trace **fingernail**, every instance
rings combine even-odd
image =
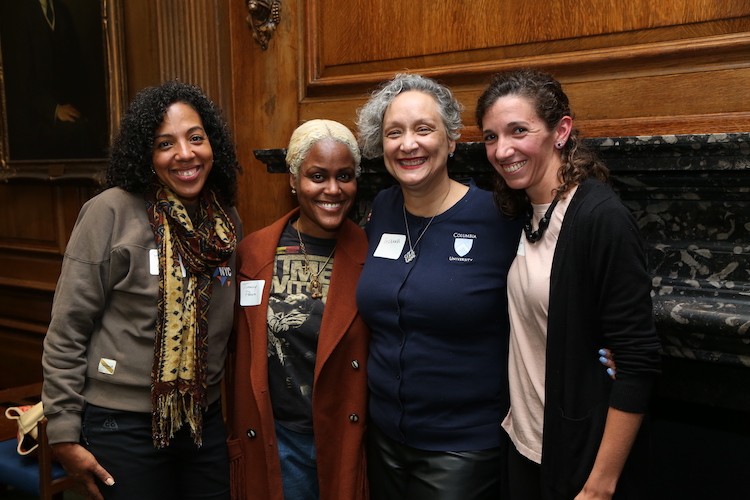
[[[113,478],[112,477],[109,477],[105,480],[105,484],[109,486],[111,486],[115,484],[115,482]]]
[[[599,359],[600,363],[605,364],[609,361],[608,360],[606,357],[602,356]]]
[[[608,375],[613,376],[614,374],[614,370],[611,368],[607,368],[607,370],[606,370],[608,374]]]
[[[598,354],[601,356],[605,356],[606,354],[606,353],[605,349],[601,348],[603,349],[599,349]]]

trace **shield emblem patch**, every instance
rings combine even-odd
[[[454,243],[454,249],[459,256],[462,257],[469,253],[472,247],[473,243],[473,239],[465,238],[455,238]]]

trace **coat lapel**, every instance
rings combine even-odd
[[[356,299],[356,287],[363,266],[367,248],[366,239],[362,230],[353,222],[346,220],[340,232],[337,243],[331,280],[335,285],[329,287],[318,342],[315,373],[315,380],[344,335],[349,329],[357,314]]]

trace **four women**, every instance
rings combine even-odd
[[[557,81],[543,72],[524,70],[497,75],[479,99],[477,114],[489,160],[499,174],[494,206],[492,193],[449,179],[447,165],[461,130],[461,107],[448,88],[420,75],[398,75],[375,92],[357,116],[363,156],[382,158],[397,185],[376,196],[365,233],[346,217],[355,199],[361,152],[350,130],[337,122],[312,119],[293,133],[287,152],[291,186],[300,207],[244,240],[238,250],[239,280],[232,279],[239,221],[233,208],[237,164],[227,130],[212,104],[195,87],[174,82],[140,92],[127,112],[114,145],[107,190],[84,205],[68,246],[45,345],[45,403],[50,441],[67,470],[78,475],[91,498],[101,498],[96,479],[107,485],[105,498],[165,498],[227,498],[229,481],[219,398],[219,387],[235,296],[239,295],[229,412],[233,497],[267,499],[486,499],[502,497],[510,436],[510,498],[610,498],[614,494],[641,498],[634,460],[628,461],[658,368],[658,342],[651,317],[650,287],[637,225],[606,183],[608,170],[580,142],[564,92]],[[592,354],[602,345],[617,353],[617,380],[609,380]],[[369,403],[368,486],[363,443]]]

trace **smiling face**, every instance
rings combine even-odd
[[[323,139],[313,145],[299,168],[298,176],[290,175],[290,186],[297,191],[297,196],[300,207],[300,216],[297,223],[299,231],[308,235],[321,238],[336,238],[338,232],[353,204],[357,190],[354,160],[348,146],[332,139]]]
[[[431,95],[418,91],[406,91],[395,97],[385,112],[383,119],[383,142],[384,162],[388,171],[404,189],[422,189],[429,190],[447,178],[447,157],[455,148],[455,141],[449,139],[445,125],[439,111],[437,102]]]
[[[179,102],[173,104],[166,110],[163,121],[156,131],[153,145],[152,164],[158,178],[166,186],[185,204],[192,204],[197,200],[206,182],[213,164],[213,152],[199,115],[190,105]]]
[[[482,120],[483,134],[487,158],[509,187],[513,189],[524,189],[532,203],[550,203],[554,196],[553,192],[561,183],[558,173],[562,164],[561,151],[555,147],[557,143],[565,143],[572,129],[572,119],[568,116],[563,117],[554,130],[550,130],[538,115],[529,99],[514,95],[506,95],[498,99],[489,107]]]

